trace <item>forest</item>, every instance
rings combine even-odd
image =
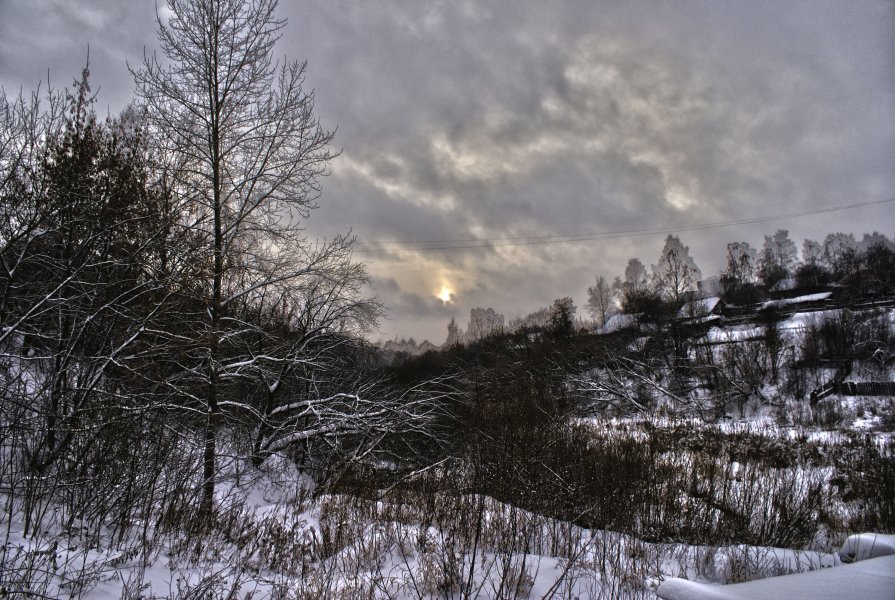
[[[158,27],[162,54],[131,68],[138,95],[121,115],[99,119],[88,66],[71,87],[0,100],[0,596],[42,598],[654,598],[657,585],[667,576],[728,583],[840,564],[836,551],[853,532],[895,533],[895,245],[884,234],[830,234],[822,241],[805,240],[801,251],[781,228],[757,251],[744,242],[728,243],[725,272],[706,280],[678,236],[670,234],[651,272],[635,257],[612,283],[600,275],[590,289],[585,321],[568,296],[524,318],[507,320],[493,308],[474,308],[465,332],[452,320],[445,345],[406,353],[406,344],[382,348],[368,342],[386,308],[371,294],[366,266],[354,258],[350,233],[322,241],[306,237],[304,224],[318,203],[334,150],[333,133],[320,126],[301,62],[276,63],[272,50],[283,27],[274,0],[169,3],[174,15]]]

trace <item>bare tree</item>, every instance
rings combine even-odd
[[[772,236],[765,236],[765,241],[762,249],[758,267],[758,274],[765,286],[769,289],[779,282],[792,274],[797,258],[797,249],[795,244],[789,237],[787,230],[779,230]]]
[[[446,348],[450,348],[458,345],[462,343],[463,334],[456,322],[453,316],[448,325],[448,334],[444,346]]]
[[[755,281],[757,252],[746,242],[732,242],[727,244],[727,251],[726,270],[721,273],[720,281],[726,301],[740,301],[747,296]]]
[[[235,317],[237,306],[263,293],[269,305],[303,306],[302,286],[309,281],[331,277],[329,256],[344,253],[351,240],[343,238],[314,246],[303,239],[298,221],[307,217],[319,198],[321,180],[334,153],[329,148],[334,134],[322,128],[314,114],[314,93],[304,90],[305,63],[275,63],[271,56],[286,21],[275,17],[276,0],[168,0],[169,20],[158,19],[159,39],[167,61],[164,66],[154,55],[146,57],[141,68],[131,70],[147,118],[166,145],[165,151],[179,166],[171,185],[185,201],[181,226],[193,231],[202,244],[193,261],[194,292],[203,307],[190,333],[193,343],[181,372],[199,377],[189,384],[205,388],[191,396],[204,416],[203,513],[210,512],[215,486],[216,440],[223,409],[225,386],[247,371],[247,362],[257,368],[263,362],[295,361],[296,346],[286,346],[284,355],[246,353],[241,338],[253,336],[253,329]],[[376,314],[375,306],[361,302],[353,307],[371,318]],[[343,289],[336,283],[322,303],[341,296]],[[305,317],[319,314],[314,301]]]
[[[43,98],[39,91],[29,96],[20,95],[15,98],[7,98],[5,92],[0,94],[0,322],[3,326],[0,336],[0,345],[19,333],[20,322],[9,322],[10,303],[15,295],[16,280],[23,275],[24,263],[30,255],[34,244],[55,207],[34,201],[44,193],[47,182],[42,175],[42,166],[47,162],[49,149],[47,141],[59,137],[64,126],[64,116],[71,100],[66,95],[49,89]],[[31,314],[41,309],[43,305],[31,306]],[[31,315],[18,315],[26,319]]]
[[[747,242],[732,242],[727,245],[727,268],[723,276],[734,285],[754,283],[756,259],[757,253]]]
[[[818,264],[823,258],[823,246],[817,241],[805,238],[803,242],[802,251],[802,260],[803,264],[812,265],[812,266]]]
[[[500,333],[504,331],[504,316],[498,313],[492,308],[487,308],[477,307],[470,310],[470,318],[465,338],[468,343],[472,343],[492,335]]]
[[[638,258],[630,258],[625,270],[624,290],[626,294],[639,293],[646,292],[649,285],[648,275],[646,269],[642,263]]]
[[[658,292],[664,296],[667,301],[680,302],[684,294],[695,290],[697,282],[701,276],[701,272],[690,255],[688,247],[683,245],[677,236],[669,235],[666,240],[657,265],[652,267],[654,281]]]
[[[568,382],[570,390],[580,394],[596,408],[602,409],[610,407],[623,413],[632,414],[636,413],[645,414],[655,409],[658,401],[674,409],[691,405],[690,390],[685,388],[676,389],[663,384],[656,367],[643,360],[629,356],[615,355],[605,358],[606,366],[598,368],[592,368],[569,377]]]
[[[613,306],[614,298],[613,286],[608,283],[603,276],[599,276],[596,280],[595,285],[588,288],[588,298],[587,309],[593,318],[599,321],[600,327],[604,326]]]
[[[86,67],[73,92],[51,96],[45,113],[37,101],[4,104],[0,135],[5,141],[0,152],[4,182],[0,189],[0,238],[0,288],[3,300],[0,312],[0,350],[3,385],[0,394],[0,452],[9,459],[0,477],[6,490],[18,489],[26,528],[40,526],[39,502],[62,502],[72,520],[88,512],[104,515],[121,495],[135,493],[137,476],[123,468],[133,456],[149,453],[157,438],[129,439],[129,433],[153,426],[142,419],[140,389],[127,373],[144,371],[152,356],[146,335],[166,305],[164,284],[155,277],[159,234],[164,229],[157,208],[160,199],[148,179],[144,141],[139,128],[125,119],[97,120],[93,108]],[[133,509],[126,501],[118,514]],[[143,464],[144,474],[154,468]]]
[[[823,260],[828,269],[839,279],[858,271],[859,256],[858,245],[853,234],[837,233],[829,233],[825,238],[823,244]]]
[[[825,267],[823,263],[823,246],[816,241],[809,239],[805,239],[802,248],[802,261],[795,270],[796,285],[798,289],[804,291],[820,289],[824,284],[828,283],[831,275]]]

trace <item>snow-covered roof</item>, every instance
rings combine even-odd
[[[828,299],[832,294],[832,292],[823,292],[819,293],[811,294],[791,298],[767,301],[763,303],[762,308],[766,308],[791,304],[822,301]]]
[[[703,316],[711,314],[716,310],[721,302],[720,297],[709,297],[692,301],[685,304],[677,313],[678,318],[685,318],[697,316]]]

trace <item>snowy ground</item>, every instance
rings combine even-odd
[[[262,475],[237,486],[233,478],[222,484],[219,501],[230,503],[243,531],[253,529],[262,538],[281,537],[292,554],[280,561],[261,545],[217,537],[190,540],[185,535],[155,536],[151,530],[146,545],[131,539],[131,550],[109,549],[109,540],[86,540],[52,530],[28,540],[21,536],[21,523],[13,522],[7,538],[6,560],[34,563],[35,568],[52,568],[42,592],[45,597],[128,598],[391,598],[395,600],[429,598],[654,598],[656,587],[672,576],[701,583],[722,584],[838,566],[841,560],[833,553],[749,546],[717,547],[648,543],[633,537],[605,531],[592,531],[530,513],[486,497],[470,497],[471,505],[479,507],[475,539],[441,525],[420,523],[420,513],[411,507],[382,501],[361,501],[340,496],[309,497],[310,483],[282,458],[266,464]],[[4,582],[8,589],[14,589],[14,582]]]
[[[814,600],[841,600],[845,598],[865,598],[877,600],[895,600],[895,536],[863,534],[850,537],[839,554],[861,561],[832,568],[823,568],[801,573],[724,586],[714,586],[679,578],[668,579],[661,583],[657,590],[658,597],[664,600],[751,600],[757,598],[768,600],[792,600],[798,598],[810,598]]]
[[[14,500],[0,492],[0,505],[6,513],[0,538],[4,546],[0,573],[20,575],[0,581],[1,595],[25,591],[20,578],[28,579],[33,597],[116,598],[362,599],[489,598],[656,598],[657,589],[668,599],[782,597],[788,600],[847,589],[853,597],[892,598],[892,559],[843,566],[836,551],[843,536],[801,549],[741,545],[713,546],[650,542],[613,531],[590,530],[482,496],[465,496],[460,503],[436,494],[428,510],[392,497],[362,499],[339,495],[315,495],[313,482],[284,457],[274,456],[258,469],[236,462],[221,474],[217,490],[218,518],[213,532],[165,531],[156,523],[133,522],[128,537],[113,540],[110,533],[81,531],[76,522],[64,527],[65,518],[50,504],[42,522],[27,537]],[[890,448],[893,432],[884,430],[883,414],[891,416],[891,400],[835,396],[808,410],[821,410],[828,404],[841,419],[837,427],[806,426],[779,418],[779,408],[760,403],[744,417],[709,424],[702,419],[653,417],[648,426],[659,429],[689,422],[695,428],[710,428],[728,435],[746,434],[805,443],[836,444],[858,437],[872,439],[880,449]],[[750,472],[809,481],[812,477],[831,478],[830,467],[798,467],[787,471],[731,462],[729,492],[738,494]],[[581,420],[582,424],[600,428],[600,435],[646,440],[647,430],[631,419]],[[742,341],[762,335],[760,327],[710,329],[711,341]],[[797,313],[781,324],[784,335],[792,335],[818,319],[835,316],[831,313]],[[841,554],[848,559],[870,558],[895,540],[881,544],[846,545]],[[803,577],[758,584],[743,582],[793,573],[808,573]],[[662,457],[669,464],[690,461],[693,456],[684,451]],[[764,396],[777,397],[776,389],[767,387]],[[456,505],[473,509],[461,513]]]

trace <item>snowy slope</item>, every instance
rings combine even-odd
[[[760,598],[768,600],[794,600],[802,598],[816,600],[842,600],[847,598],[880,600],[895,599],[895,535],[866,533],[848,537],[840,553],[843,561],[858,561],[851,564],[737,584],[719,586],[700,583],[678,578],[671,578],[661,583],[656,592],[657,596],[664,600],[742,600]]]
[[[770,578],[751,582],[721,586],[715,586],[674,578],[663,581],[656,592],[658,597],[664,600],[795,600],[800,599],[823,600],[865,599],[870,600],[895,600],[895,556],[885,556],[856,563],[809,572]]]

